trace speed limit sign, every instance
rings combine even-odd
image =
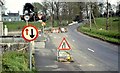
[[[30,18],[30,16],[26,15],[25,17],[24,15],[24,18],[27,22]]]

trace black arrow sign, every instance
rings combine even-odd
[[[30,37],[32,38],[36,35],[33,35],[33,29],[31,29],[31,33]]]

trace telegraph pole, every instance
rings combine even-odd
[[[89,18],[90,26],[90,31],[92,26],[91,25],[91,8],[92,6],[90,1],[90,9]]]
[[[3,2],[5,1],[1,0],[0,1],[0,36],[3,36],[3,28],[2,15],[2,6],[5,4]],[[0,52],[0,73],[2,72],[2,52]],[[2,38],[0,38],[0,43],[2,43]]]
[[[0,23],[2,20],[2,12],[1,12],[2,10],[2,6],[0,4]]]
[[[106,30],[108,30],[108,21],[109,15],[108,4],[108,0],[107,1],[107,12],[106,23]]]
[[[4,0],[0,0],[0,36],[4,35],[3,34],[3,28],[2,15],[2,8],[4,4]]]

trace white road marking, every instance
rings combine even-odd
[[[85,64],[83,65],[79,64],[81,65],[77,65],[81,67],[85,66],[89,66],[94,67],[96,65],[92,64]]]
[[[58,65],[51,65],[47,66],[44,67],[46,67],[57,68],[58,68]]]
[[[89,48],[88,49],[89,51],[94,52],[95,52],[95,51]]]
[[[94,66],[96,65],[90,64],[87,65],[90,66]]]
[[[71,40],[74,42],[75,42],[75,40]]]
[[[81,67],[83,65],[77,65]]]

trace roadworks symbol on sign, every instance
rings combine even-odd
[[[36,40],[36,39],[38,36],[38,30],[35,26],[31,25],[27,25],[29,26],[25,26],[22,30],[22,37],[27,41],[31,41]]]
[[[70,50],[71,49],[68,43],[64,37],[58,48],[60,50]]]

